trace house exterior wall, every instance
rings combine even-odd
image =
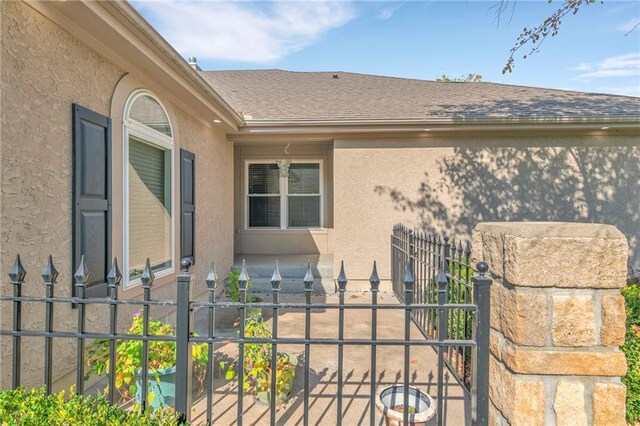
[[[126,99],[133,89],[144,88],[157,95],[167,109],[175,132],[175,182],[179,183],[179,149],[183,147],[196,155],[196,264],[192,270],[194,278],[194,295],[205,289],[204,278],[213,257],[221,274],[231,266],[233,259],[233,185],[233,145],[226,140],[224,132],[193,117],[172,103],[162,84],[143,84],[144,76],[133,75],[104,58],[25,3],[19,2],[1,2],[2,24],[1,127],[0,258],[0,291],[4,296],[13,292],[7,277],[16,253],[20,253],[28,276],[23,288],[23,295],[45,295],[40,275],[48,254],[52,254],[60,275],[54,293],[60,296],[69,296],[73,272],[72,257],[72,125],[71,106],[73,102],[112,118],[113,172],[113,255],[122,260],[122,113]],[[43,355],[43,339],[23,338],[22,383],[27,386],[42,385]],[[75,364],[75,341],[56,340],[54,347],[54,380],[59,388],[69,386],[74,379],[66,374]],[[9,388],[11,373],[11,339],[3,337],[0,342],[0,389]],[[57,303],[54,310],[55,330],[73,330],[76,326],[77,311]],[[44,305],[26,303],[23,307],[24,328],[43,328]],[[87,313],[87,331],[103,331],[108,318],[106,307],[91,306]],[[155,281],[152,298],[175,299],[174,274]],[[0,313],[0,322],[3,329],[11,328],[11,308],[5,304]],[[121,331],[128,326],[133,310],[123,307],[119,312]],[[178,212],[175,211],[176,270],[178,266],[180,226]],[[139,286],[119,293],[122,298],[138,297],[142,293]],[[153,316],[167,315],[167,311],[151,309]]]
[[[236,144],[235,154],[235,251],[239,254],[323,254],[332,253],[333,247],[333,170],[332,143],[308,143],[274,144],[248,145]],[[322,160],[323,174],[323,229],[312,230],[294,229],[280,230],[258,229],[246,229],[245,211],[246,207],[246,181],[245,172],[246,162],[251,160],[280,159],[286,158],[294,160]],[[289,155],[285,156],[285,147]]]
[[[630,265],[640,265],[640,215],[638,211],[637,191],[640,180],[640,135],[614,136],[494,136],[481,137],[454,137],[417,140],[384,139],[338,140],[334,141],[334,215],[335,219],[334,272],[338,270],[340,261],[344,260],[348,278],[352,280],[366,280],[370,276],[372,260],[377,260],[381,278],[390,279],[390,232],[395,223],[402,222],[412,227],[468,240],[475,225],[482,221],[511,221],[520,220],[589,222],[613,224],[624,233],[630,244],[629,255]]]

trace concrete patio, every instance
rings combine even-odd
[[[309,405],[310,424],[336,424],[338,353],[337,346],[312,345],[310,361],[310,389]],[[343,425],[369,424],[371,346],[344,346]],[[232,425],[237,424],[237,380],[226,381],[220,372],[219,360],[237,359],[237,343],[216,346],[213,410],[213,424]],[[277,409],[277,424],[299,425],[303,423],[303,401],[304,347],[300,345],[279,345],[278,351],[294,353],[299,360],[292,392],[287,401]],[[410,366],[410,382],[435,397],[437,392],[437,353],[430,347],[411,348]],[[445,368],[444,402],[446,425],[462,425],[470,423],[469,402],[463,389]],[[400,346],[379,346],[377,350],[377,387],[403,383],[404,348]],[[345,311],[345,338],[368,339],[371,335],[371,311],[367,309]],[[378,310],[378,339],[403,338],[404,322],[404,310]],[[338,311],[332,309],[312,312],[312,337],[337,338],[338,328]],[[279,312],[279,337],[304,337],[304,312],[299,309]],[[252,395],[244,395],[243,424],[269,425],[269,406],[256,401]],[[237,309],[218,309],[216,316],[216,328],[218,335],[235,336],[238,330],[232,326],[237,317]],[[206,398],[204,393],[194,394],[192,420],[195,425],[204,424],[206,419]],[[370,294],[366,292],[347,292],[345,298],[348,303],[370,303]],[[206,334],[206,310],[195,312],[194,327],[202,335]],[[316,294],[313,299],[314,303],[338,303],[338,295]],[[379,304],[398,304],[395,296],[390,293],[379,293]],[[305,302],[302,296],[288,294],[281,296],[281,302]],[[421,340],[425,339],[412,323],[411,330],[411,340]],[[271,309],[264,311],[264,318],[271,323]],[[383,424],[383,418],[376,412],[376,424]],[[261,294],[267,302],[272,299],[270,294]]]

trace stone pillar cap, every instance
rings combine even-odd
[[[484,233],[506,234],[526,238],[588,238],[611,239],[624,239],[624,236],[614,225],[584,223],[564,222],[485,222],[477,225],[475,230]]]

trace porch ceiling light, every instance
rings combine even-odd
[[[217,124],[223,122],[219,119],[214,119],[213,122]]]
[[[600,128],[603,130],[608,130],[611,128],[608,126],[604,126]]]

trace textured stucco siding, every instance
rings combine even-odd
[[[12,292],[7,276],[18,251],[27,272],[27,281],[22,288],[25,295],[44,295],[41,274],[47,254],[51,253],[61,277],[54,291],[58,295],[68,295],[71,287],[72,265],[72,182],[71,103],[75,102],[104,115],[109,115],[110,101],[114,86],[124,72],[22,2],[0,2],[2,15],[1,86],[2,142],[0,272],[2,295]],[[23,339],[22,377],[25,384],[39,384],[43,376],[42,339]],[[10,385],[10,338],[2,338],[1,389]],[[23,316],[25,323],[40,328],[44,325],[44,307],[26,303]],[[76,311],[64,306],[54,309],[58,330],[71,325]],[[73,356],[74,342],[58,342],[54,348],[57,360],[68,362]],[[0,315],[2,328],[11,328],[11,309],[5,304]],[[93,324],[100,320],[93,310],[88,317],[88,323]],[[55,373],[61,372],[62,362],[55,362]]]
[[[629,264],[636,267],[640,264],[640,213],[637,196],[640,179],[640,136],[578,136],[570,137],[548,136],[547,137],[437,138],[420,141],[386,140],[336,141],[334,145],[334,191],[335,195],[334,272],[343,259],[350,279],[369,279],[372,260],[377,260],[381,277],[388,280],[390,273],[390,235],[393,224],[400,222],[424,231],[444,233],[454,238],[469,240],[475,224],[487,221],[544,220],[605,223],[614,225],[624,233],[630,243]]]
[[[133,77],[128,70],[117,67],[23,2],[0,2],[2,17],[1,131],[0,264],[0,292],[5,295],[13,291],[6,277],[18,251],[28,274],[23,289],[24,295],[44,295],[41,273],[48,254],[52,254],[60,276],[54,292],[59,296],[69,295],[72,275],[72,125],[71,106],[74,102],[113,119],[113,254],[122,260],[122,117],[123,103],[128,94],[118,90],[123,81]],[[203,281],[211,259],[215,258],[221,276],[231,266],[233,259],[233,147],[223,132],[194,118],[171,102],[170,95],[163,92],[162,81],[152,88],[136,82],[130,89],[147,88],[159,97],[169,112],[176,134],[174,159],[179,167],[179,150],[182,146],[196,155],[196,246],[197,263],[193,269],[194,293],[201,293],[205,286]],[[29,386],[41,386],[43,378],[43,339],[23,339],[22,384]],[[70,386],[75,376],[68,371],[75,365],[75,340],[56,339],[54,346],[54,378],[60,387]],[[11,374],[11,338],[2,338],[0,342],[0,390],[9,387]],[[76,326],[77,310],[57,304],[54,310],[55,330],[73,330]],[[23,309],[24,328],[44,328],[44,305],[24,304]],[[92,306],[87,312],[87,331],[106,331],[107,308]],[[156,281],[152,294],[156,299],[175,299],[175,274]],[[0,311],[0,326],[4,329],[11,328],[11,308],[5,304]],[[133,309],[119,309],[121,332],[128,326]],[[139,287],[119,292],[123,298],[139,297],[141,292]],[[175,246],[179,236],[179,208],[175,213]],[[152,309],[152,315],[157,317],[169,314],[168,310]],[[176,196],[179,197],[179,168],[175,167]],[[177,248],[175,264],[179,263]]]

